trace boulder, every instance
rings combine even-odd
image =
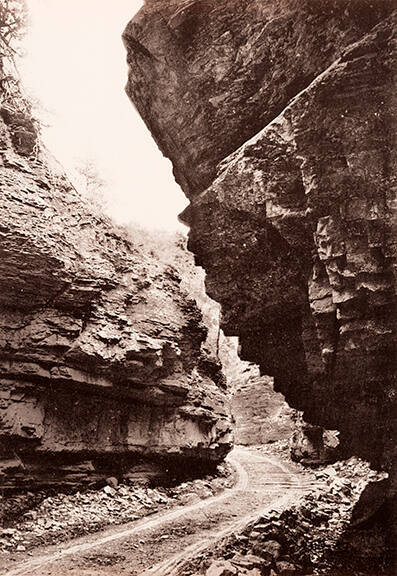
[[[206,576],[238,576],[238,571],[236,567],[228,561],[219,560],[219,561],[213,562],[206,572]]]

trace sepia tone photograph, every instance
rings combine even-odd
[[[397,128],[397,0],[0,0],[0,576],[397,576],[397,388],[396,384]]]

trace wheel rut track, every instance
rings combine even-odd
[[[227,459],[235,466],[238,478],[235,485],[220,494],[204,500],[166,512],[156,514],[144,519],[123,526],[113,527],[102,532],[67,542],[61,550],[60,545],[48,547],[43,554],[38,550],[33,557],[16,565],[6,572],[1,572],[1,576],[63,576],[67,573],[72,575],[111,575],[138,574],[142,576],[177,576],[188,561],[234,532],[242,531],[245,526],[271,510],[281,510],[292,504],[305,492],[313,486],[309,479],[298,473],[277,458],[264,456],[257,451],[237,446]],[[122,546],[135,541],[143,542],[140,538],[155,537],[160,538],[164,531],[173,531],[176,527],[183,532],[183,526],[190,527],[190,532],[186,529],[186,538],[177,539],[176,548],[167,551],[167,541],[165,547],[164,556],[159,559],[143,546],[141,550],[132,550],[122,557],[125,565],[119,565],[112,568],[97,566],[94,573],[84,567],[87,553],[106,550],[114,554],[115,549],[118,553]],[[129,572],[127,566],[138,566],[139,572]],[[191,526],[196,527],[197,532],[191,533]],[[82,566],[75,573],[73,566]]]

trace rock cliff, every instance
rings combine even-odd
[[[164,153],[174,162],[175,175],[192,202],[182,217],[190,226],[190,247],[207,272],[207,292],[222,304],[224,333],[240,337],[243,358],[259,364],[263,373],[274,376],[276,388],[312,423],[339,430],[346,450],[381,463],[393,461],[396,396],[392,381],[395,358],[395,318],[393,211],[393,130],[395,126],[393,76],[394,21],[391,3],[344,0],[325,2],[283,0],[214,2],[209,0],[189,1],[149,1],[127,27],[124,35],[130,69],[127,90]]]
[[[234,437],[236,444],[249,445],[257,445],[271,443],[279,441],[289,441],[296,430],[295,411],[290,408],[281,394],[274,391],[272,378],[268,376],[261,376],[259,367],[248,362],[242,361],[238,355],[238,342],[236,338],[222,336],[220,340],[219,353],[227,380],[228,388],[231,395],[231,407],[235,425]]]
[[[265,444],[269,442],[288,441],[294,434],[294,450],[300,448],[304,442],[307,450],[308,440],[304,431],[304,427],[297,423],[297,414],[287,404],[281,394],[274,391],[272,378],[260,375],[258,366],[241,360],[238,354],[238,338],[226,337],[220,328],[220,306],[205,294],[205,274],[202,268],[195,266],[193,254],[186,249],[186,237],[182,234],[161,234],[153,241],[149,232],[132,230],[134,238],[141,236],[142,244],[151,246],[156,256],[165,262],[170,263],[177,269],[182,279],[182,285],[189,294],[199,305],[207,331],[207,335],[202,347],[214,367],[219,359],[225,379],[225,391],[231,399],[231,411],[234,421],[234,440],[236,444],[251,445]],[[321,455],[311,446],[313,455],[320,459]],[[323,431],[319,428],[318,434],[321,438]],[[297,452],[297,458],[301,459]]]
[[[137,244],[125,231],[116,229],[108,219],[94,211],[72,187],[59,167],[46,153],[35,146],[35,127],[27,117],[7,106],[0,113],[0,178],[2,194],[0,213],[0,483],[3,489],[60,484],[70,485],[96,481],[106,475],[130,474],[135,464],[154,457],[168,466],[181,459],[204,463],[219,461],[230,448],[230,425],[219,362],[202,351],[206,331],[199,308],[181,287],[181,279],[173,267],[165,265]]]
[[[222,305],[224,334],[239,336],[242,358],[259,365],[263,373],[274,377],[275,387],[294,408],[303,411],[307,422],[340,432],[340,443],[346,455],[354,453],[394,472],[396,463],[395,312],[395,141],[395,18],[392,1],[334,0],[325,3],[312,0],[196,0],[149,1],[127,27],[123,37],[128,51],[129,75],[127,90],[164,154],[173,161],[175,175],[191,202],[182,217],[190,226],[190,248],[207,273],[207,293]]]

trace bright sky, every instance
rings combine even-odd
[[[22,69],[23,81],[32,95],[38,98],[49,113],[48,120],[50,127],[44,128],[43,141],[67,170],[72,169],[83,160],[93,160],[102,178],[108,183],[105,192],[109,214],[119,223],[136,222],[149,228],[179,229],[184,228],[177,220],[177,215],[186,205],[186,199],[173,178],[170,162],[163,158],[148,130],[124,92],[127,76],[126,55],[121,39],[123,29],[143,3],[137,0],[31,0],[27,0],[31,15],[31,24],[25,44],[27,54]]]

